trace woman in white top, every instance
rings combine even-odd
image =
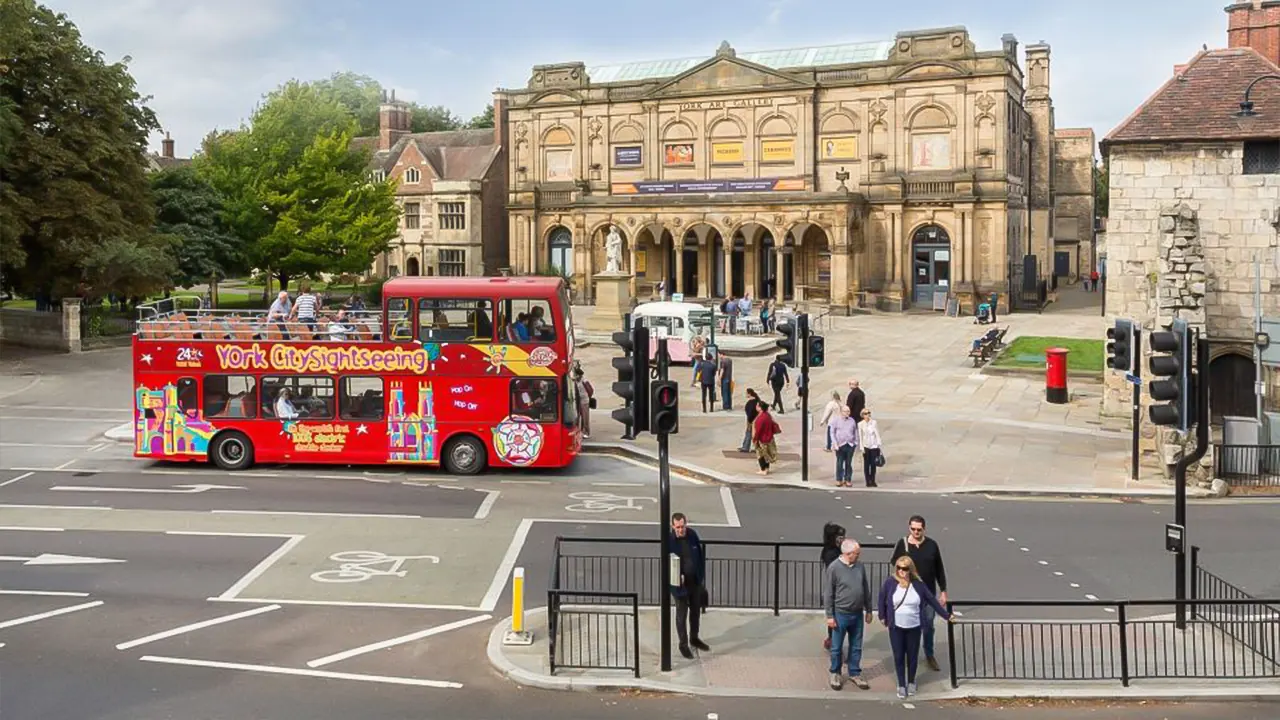
[[[839,391],[833,391],[831,400],[826,404],[819,424],[827,428],[825,451],[832,452],[832,438],[830,426],[830,421],[835,418],[840,417],[840,409],[843,405]]]
[[[878,601],[878,612],[881,622],[888,628],[897,679],[897,695],[901,700],[916,693],[916,678],[923,623],[922,611],[926,604],[947,621],[955,622],[954,616],[940,604],[934,595],[920,579],[913,562],[909,556],[903,556],[894,561],[894,577],[887,578],[881,590]]]
[[[864,475],[867,487],[877,487],[876,478],[876,471],[879,466],[879,459],[881,455],[881,438],[876,421],[872,418],[870,409],[863,408],[858,426],[858,446],[862,449],[863,459]]]
[[[282,388],[279,393],[275,405],[275,410],[276,418],[280,420],[293,420],[298,418],[298,413],[290,399],[290,392],[289,388]]]

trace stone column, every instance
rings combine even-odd
[[[526,262],[525,271],[530,274],[536,273],[538,268],[537,257],[537,229],[531,218],[526,217],[524,222],[528,251],[525,258]]]
[[[965,252],[964,257],[965,270],[963,279],[968,283],[972,284],[976,283],[976,265],[975,261],[976,245],[974,238],[974,210],[970,209],[964,213],[963,227]]]
[[[848,229],[843,227],[836,227],[835,236],[829,239],[829,247],[831,252],[830,275],[830,297],[833,308],[847,308],[850,304],[849,296],[850,290],[849,275],[850,263],[848,237]]]
[[[675,267],[674,278],[668,293],[672,295],[677,292],[683,292],[683,273],[684,263],[683,258],[684,244],[683,237],[677,242],[673,235],[672,244],[674,251]]]
[[[634,236],[628,235],[626,239],[629,255],[629,263],[627,270],[630,276],[629,286],[631,295],[634,299],[636,295],[637,285],[637,245],[639,234],[638,231]]]
[[[697,252],[697,273],[698,277],[697,284],[697,295],[701,298],[708,298],[712,296],[711,269],[714,263],[714,247],[711,243],[709,237],[700,237]]]
[[[62,300],[62,338],[68,353],[82,353],[81,322],[81,300],[77,298],[70,298]]]
[[[889,212],[890,219],[888,257],[891,269],[891,288],[901,291],[903,282],[903,269],[901,264],[902,256],[902,246],[901,235],[902,215],[900,209]]]
[[[594,262],[595,241],[593,235],[587,235],[585,239],[586,240],[582,275],[584,280],[583,287],[583,300],[584,304],[592,304],[595,296],[593,278],[595,273]]]
[[[732,260],[734,248],[731,240],[722,242],[724,248],[723,267],[723,275],[724,293],[726,297],[732,294]]]
[[[774,274],[775,280],[775,286],[774,288],[776,305],[781,305],[784,299],[784,272],[785,268],[784,263],[784,245],[775,245],[775,270]]]

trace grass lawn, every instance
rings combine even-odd
[[[1103,371],[1104,351],[1104,340],[1028,336],[1016,338],[993,364],[998,367],[1029,368],[1042,369],[1045,365],[1045,352],[1047,348],[1060,347],[1070,350],[1067,359],[1068,370],[1099,372]]]

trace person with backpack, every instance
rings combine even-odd
[[[747,388],[745,392],[746,400],[744,407],[746,419],[746,423],[743,440],[738,452],[746,453],[752,451],[751,444],[753,436],[754,426],[754,422],[758,416],[759,409],[763,403],[756,392],[753,388]]]
[[[771,465],[777,463],[778,459],[776,436],[781,430],[769,411],[769,406],[763,404],[759,406],[759,411],[752,428],[752,438],[758,461],[760,467],[759,474],[767,476]]]
[[[825,584],[826,572],[826,568],[840,556],[840,546],[845,537],[845,527],[833,522],[829,522],[824,525],[823,532],[823,546],[820,553],[821,575]],[[830,651],[833,629],[826,628],[826,636],[823,643],[824,650]],[[823,591],[825,597],[825,585]]]
[[[781,394],[784,387],[790,383],[787,365],[779,359],[775,359],[769,366],[766,379],[773,391],[773,399],[768,407],[776,408],[779,413],[784,413],[785,409]]]

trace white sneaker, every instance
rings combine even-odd
[[[909,696],[913,696],[917,694],[917,683],[909,683],[907,686],[907,693]]]
[[[900,699],[906,699],[907,695],[906,688],[902,687],[897,687],[897,697]]]

